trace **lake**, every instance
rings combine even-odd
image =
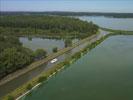
[[[56,75],[51,78],[47,83],[45,83],[31,92],[29,95],[25,96],[22,100],[133,100],[133,78],[132,80],[133,72],[133,36],[124,36],[121,35],[117,36],[112,36],[107,39],[95,48],[89,52],[84,56],[83,56],[77,61],[73,64],[71,64],[68,68],[63,70]]]
[[[38,49],[43,49],[47,51],[49,55],[51,53],[52,53],[53,48],[58,47],[56,48],[61,49],[65,47],[65,40],[63,39],[50,39],[44,38],[34,37],[30,39],[31,38],[25,37],[21,37],[19,38],[20,42],[24,45],[22,46],[29,48],[34,51]],[[71,40],[73,44],[74,43],[78,41],[78,39],[73,39]]]
[[[124,30],[133,31],[133,18],[117,18],[111,17],[97,16],[78,16],[75,18],[78,18],[82,20],[89,21],[89,22],[92,21],[96,24],[100,26],[101,27],[114,29],[119,30]]]
[[[59,49],[63,49],[65,46],[65,41],[67,40],[63,39],[51,39],[38,37],[34,37],[30,38],[26,37],[20,37],[19,40],[22,44],[23,46],[30,49],[34,51],[38,49],[42,49],[46,50],[48,54],[51,54],[54,47],[57,47]],[[99,30],[100,34],[99,35],[99,39],[102,35],[103,36],[109,33],[109,32],[101,30]],[[79,41],[81,39],[78,39],[74,38],[76,39],[71,39],[72,44],[73,44]]]

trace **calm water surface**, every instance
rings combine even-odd
[[[26,37],[22,37],[19,39],[20,41],[23,45],[23,46],[31,49],[35,51],[37,49],[45,49],[48,53],[52,53],[52,49],[55,47],[58,47],[56,48],[61,49],[65,47],[65,40],[61,39],[47,39],[43,38],[35,37],[30,40],[30,39]],[[79,40],[77,39],[73,39],[72,42],[73,43],[77,42]]]
[[[99,45],[94,49],[73,64],[68,68],[62,71],[55,76],[50,79],[49,81],[33,91],[32,92],[32,93],[22,99],[25,100],[133,100],[133,36],[112,36],[107,39]]]
[[[92,21],[96,24],[100,26],[101,27],[109,28],[119,30],[124,30],[133,31],[133,18],[115,18],[111,17],[97,16],[79,16],[76,18],[82,19],[80,20],[90,21],[88,22]]]

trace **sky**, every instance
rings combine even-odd
[[[129,13],[133,13],[133,0],[0,0],[0,11],[67,11],[84,12],[120,12]]]

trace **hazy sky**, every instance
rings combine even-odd
[[[133,13],[133,0],[0,0],[0,10],[3,11],[77,11],[94,12],[129,12]]]

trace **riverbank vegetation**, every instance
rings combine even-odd
[[[93,34],[96,34],[98,30],[98,26],[92,23],[93,22],[82,21],[78,19],[69,17],[53,16],[37,16],[27,15],[19,16],[15,15],[13,16],[0,16],[0,34],[9,35],[21,36],[26,35],[34,35],[38,34],[38,35],[55,36],[59,36],[63,37],[70,36],[83,38],[87,36],[89,36]]]
[[[47,54],[47,52],[43,49],[38,49],[32,54],[34,55],[34,59],[38,60],[41,59],[46,58]]]
[[[106,28],[101,28],[102,30],[107,31],[113,34],[114,35],[133,35],[133,31],[121,30],[117,30]]]
[[[58,48],[56,47],[53,48],[53,53],[56,53],[58,50]]]

